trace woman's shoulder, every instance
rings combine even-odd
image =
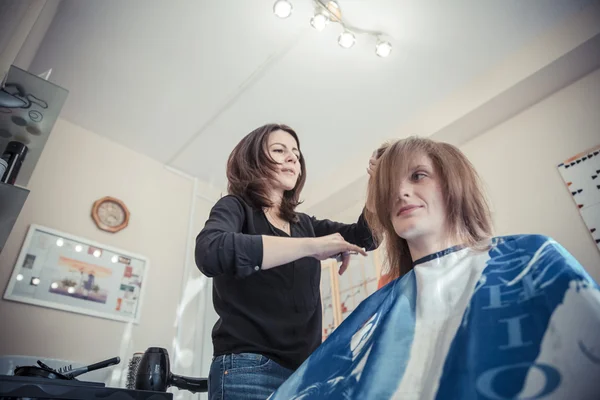
[[[231,216],[236,215],[246,218],[254,214],[255,210],[246,200],[241,197],[237,195],[228,194],[222,197],[213,205],[212,209],[212,213],[216,213],[227,214]]]
[[[306,222],[310,222],[310,220],[314,217],[312,217],[305,213],[297,211],[295,211],[295,214],[298,220],[299,221]]]
[[[319,220],[315,217],[311,215],[302,212],[296,211],[295,212],[295,217],[296,215],[295,223],[300,226],[304,227],[310,231],[311,232],[315,231],[314,230],[315,222],[316,224]]]
[[[213,207],[224,207],[231,208],[246,209],[251,207],[243,198],[237,195],[227,194],[218,200]]]

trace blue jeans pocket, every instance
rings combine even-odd
[[[271,360],[259,354],[249,353],[242,353],[238,354],[232,354],[225,358],[225,369],[228,373],[233,374],[242,372],[244,373],[251,372],[256,370],[260,370],[267,367]]]
[[[258,354],[244,353],[240,354],[230,354],[215,357],[211,365],[209,377],[209,400],[235,400],[239,399],[250,400],[265,400],[294,372],[281,366],[268,358]]]

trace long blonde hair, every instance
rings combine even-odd
[[[493,227],[488,203],[483,191],[479,176],[467,157],[456,147],[450,144],[417,137],[411,137],[390,143],[386,143],[378,149],[378,164],[368,184],[367,203],[373,205],[374,213],[367,213],[367,220],[377,238],[385,243],[385,250],[387,254],[388,273],[394,278],[404,275],[414,267],[407,241],[396,234],[390,217],[400,181],[412,165],[416,157],[427,155],[432,161],[436,175],[440,177],[440,182],[445,201],[448,228],[452,234],[461,239],[464,245],[475,248],[485,248],[492,235]]]

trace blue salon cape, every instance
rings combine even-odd
[[[575,259],[559,244],[550,238],[539,235],[515,235],[495,238],[489,251],[478,251],[467,248],[452,248],[418,261],[411,272],[391,282],[366,299],[269,399],[275,400],[292,399],[416,399],[422,400],[527,399],[600,400],[600,292],[598,286]]]

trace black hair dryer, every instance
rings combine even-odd
[[[160,392],[166,392],[167,388],[171,386],[175,387],[195,393],[208,391],[208,380],[205,378],[192,378],[172,374],[170,370],[170,363],[168,353],[166,349],[157,347],[150,347],[144,353],[138,365],[135,377],[135,390],[142,390]]]

